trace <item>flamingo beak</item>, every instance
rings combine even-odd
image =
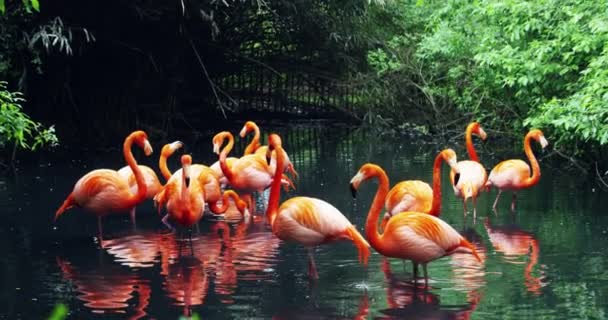
[[[351,183],[350,186],[351,194],[354,199],[356,198],[357,194],[357,190],[353,183]]]
[[[456,174],[459,174],[459,169],[457,163],[457,159],[455,158],[451,158],[448,160],[448,164]]]
[[[287,169],[290,173],[295,179],[298,179],[298,174],[294,167],[292,163],[290,163],[287,165]]]
[[[219,144],[215,143],[213,143],[213,151],[215,154],[219,154],[220,152],[220,148]]]
[[[247,125],[245,125],[241,130],[239,134],[241,138],[244,138],[248,132],[247,127]]]
[[[479,135],[482,140],[486,140],[487,136],[486,132],[482,129],[484,128],[479,127]]]
[[[360,171],[351,179],[350,184],[350,186],[351,194],[353,198],[356,198],[357,192],[358,187],[364,177],[363,173],[360,172]]]
[[[548,142],[544,136],[541,136],[540,138],[540,142],[541,146],[543,149],[547,147],[549,143]]]
[[[170,149],[173,151],[177,150],[183,147],[184,146],[183,142],[179,141],[174,141],[174,142],[170,144]]]
[[[144,152],[146,156],[150,156],[153,152],[152,146],[151,146],[150,142],[146,139],[144,142]]]
[[[454,177],[454,186],[458,185],[458,184],[460,177],[460,173],[457,172]]]

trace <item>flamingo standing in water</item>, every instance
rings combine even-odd
[[[493,205],[495,211],[501,193],[505,190],[512,190],[513,194],[511,206],[511,210],[514,211],[517,192],[522,189],[528,188],[535,185],[539,182],[541,174],[538,162],[531,148],[531,140],[533,139],[539,143],[543,149],[549,144],[541,130],[533,129],[528,132],[524,139],[524,150],[526,155],[532,166],[532,176],[530,176],[530,166],[522,160],[514,159],[502,161],[493,168],[485,185],[488,189],[494,186],[498,189],[498,193]]]
[[[146,199],[152,199],[162,190],[163,186],[160,182],[154,170],[147,166],[142,165],[138,165],[144,177],[147,188]],[[176,141],[170,144],[167,144],[162,148],[159,160],[159,166],[162,174],[166,173],[162,170],[164,169],[168,171],[166,163],[168,158],[178,149],[182,147],[183,143],[179,141]],[[132,193],[137,193],[137,182],[133,173],[133,172],[129,166],[126,166],[117,171],[126,180],[130,187]],[[131,208],[131,218],[134,223],[135,220],[135,215],[136,207]],[[167,176],[165,175],[166,180],[168,180]]]
[[[234,144],[234,138],[230,132],[225,131],[217,134],[213,139],[214,152],[219,154],[219,160],[222,172],[228,180],[231,187],[238,191],[241,196],[248,204],[250,211],[254,210],[252,197],[252,193],[265,190],[272,183],[272,173],[266,159],[253,155],[244,156],[235,160],[230,165],[227,161],[227,156],[232,149]],[[220,148],[228,138],[228,143],[220,153]]]
[[[370,254],[368,243],[342,213],[332,205],[322,200],[308,197],[296,197],[283,202],[279,208],[281,180],[285,166],[285,153],[282,147],[281,138],[276,134],[270,134],[269,139],[269,152],[276,151],[277,155],[277,168],[272,183],[267,211],[267,217],[273,233],[281,240],[297,242],[307,247],[309,259],[309,274],[311,278],[317,279],[318,275],[313,255],[313,248],[321,244],[343,239],[352,241],[359,251],[359,260],[366,265]]]
[[[358,172],[351,180],[351,190],[354,197],[362,182],[374,177],[379,179],[379,186],[367,217],[366,226],[366,234],[373,248],[386,257],[390,257],[410,260],[414,262],[415,270],[413,274],[417,275],[417,265],[422,263],[424,274],[425,282],[428,286],[428,279],[427,264],[432,261],[457,252],[467,252],[472,254],[481,262],[474,246],[449,225],[437,217],[424,213],[410,211],[397,214],[389,220],[383,234],[378,233],[377,222],[389,189],[389,180],[383,169],[376,165],[368,163],[362,166]]]
[[[145,154],[149,156],[153,151],[145,132],[141,131],[135,131],[126,138],[123,145],[123,154],[127,162],[134,174],[137,182],[137,193],[133,194],[127,182],[117,171],[108,169],[99,169],[91,171],[78,180],[74,188],[62,205],[55,213],[55,221],[68,209],[74,206],[80,207],[94,214],[98,217],[98,229],[100,242],[103,247],[103,236],[101,218],[107,214],[128,211],[143,201],[146,197],[147,189],[144,176],[132,154],[131,147],[134,142],[143,149]]]
[[[457,160],[456,153],[451,149],[443,149],[436,157],[434,161],[433,172],[433,187],[431,188],[428,183],[418,180],[408,180],[400,182],[393,187],[386,196],[385,206],[387,211],[384,217],[381,227],[383,229],[391,216],[406,211],[412,211],[428,213],[434,216],[439,216],[441,208],[441,163],[444,161],[454,170],[458,173]]]
[[[249,221],[250,215],[249,211],[247,207],[247,203],[242,200],[235,191],[231,190],[226,190],[223,194],[222,201],[221,205],[216,205],[217,212],[213,213],[219,214],[223,214],[224,220],[232,222],[237,222],[242,220]]]
[[[264,146],[260,145],[260,130],[256,123],[252,121],[247,121],[243,128],[241,130],[239,135],[242,139],[250,132],[254,132],[254,137],[244,151],[244,155],[255,154],[261,157],[265,158],[268,152],[268,146]],[[285,156],[286,156],[285,164],[286,162],[286,170],[295,178],[297,178],[298,174],[295,169],[286,152]],[[274,173],[276,169],[276,151],[271,153],[270,163],[271,171]]]
[[[469,155],[470,160],[459,161],[457,164],[459,170],[458,174],[453,168],[450,173],[450,177],[453,187],[455,195],[463,199],[464,214],[466,215],[466,201],[471,197],[473,205],[474,220],[476,217],[476,200],[479,193],[486,181],[487,177],[486,171],[482,164],[480,164],[479,159],[473,145],[472,139],[472,135],[476,134],[484,141],[488,136],[478,122],[472,122],[467,127],[465,133],[466,148]]]

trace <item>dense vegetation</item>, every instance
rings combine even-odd
[[[345,92],[356,92],[354,115],[398,131],[412,124],[425,131],[446,132],[446,129],[461,131],[468,120],[479,119],[487,128],[517,143],[527,128],[541,127],[557,149],[589,157],[605,156],[604,146],[608,144],[608,1],[450,1],[413,0],[367,1],[366,0],[340,0],[340,1],[160,1],[97,4],[93,6],[78,1],[46,2],[39,4],[37,0],[6,3],[0,0],[0,80],[7,80],[15,89],[24,92],[31,102],[26,107],[37,118],[56,124],[59,136],[94,135],[101,140],[110,140],[115,132],[118,137],[128,128],[136,126],[161,134],[176,126],[196,128],[197,125],[184,120],[220,117],[239,112],[239,104],[249,103],[251,96],[260,96],[263,100],[295,99],[282,91],[286,82],[303,81],[295,88],[308,90],[302,95],[321,102],[332,100],[322,96],[339,88],[351,88]],[[249,95],[249,100],[239,100],[238,96]],[[51,104],[63,112],[57,112],[47,106]],[[263,74],[254,70],[263,68],[268,74]],[[299,78],[293,80],[288,75],[297,74]]]
[[[440,126],[457,119],[455,113],[467,118],[477,118],[491,128],[520,135],[525,128],[536,127],[544,129],[558,148],[579,152],[595,146],[608,144],[608,33],[608,18],[607,1],[550,0],[536,1],[509,1],[491,0],[469,1],[401,1],[393,1],[373,14],[391,23],[391,31],[382,45],[369,51],[368,60],[376,75],[367,86],[367,98],[374,111],[385,117],[393,116],[396,120],[401,121],[411,115],[411,110],[403,109],[404,101],[409,101],[428,122]]]

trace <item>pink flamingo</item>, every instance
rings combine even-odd
[[[131,189],[126,181],[117,171],[108,169],[99,169],[91,171],[78,180],[73,190],[61,206],[55,213],[55,221],[68,209],[74,206],[80,207],[94,214],[98,217],[98,227],[100,243],[103,243],[103,236],[101,218],[106,215],[112,213],[128,211],[144,200],[146,196],[147,190],[145,179],[134,158],[131,151],[131,147],[134,142],[143,149],[148,157],[153,151],[145,132],[141,131],[135,131],[126,138],[123,145],[123,154],[132,171],[134,172],[138,188],[136,194],[131,193]]]
[[[359,251],[359,259],[366,265],[370,254],[369,245],[357,230],[340,211],[330,204],[322,200],[308,197],[296,197],[283,202],[279,209],[281,178],[285,169],[285,153],[282,147],[281,137],[272,133],[269,137],[270,152],[274,150],[277,154],[277,166],[271,188],[269,202],[267,210],[267,217],[273,232],[280,240],[298,242],[308,248],[309,264],[309,274],[311,278],[317,279],[318,275],[313,255],[313,248],[321,244],[343,239],[352,241]]]
[[[389,188],[389,180],[383,169],[376,165],[368,163],[363,165],[358,172],[351,180],[351,190],[354,197],[362,182],[374,177],[379,179],[379,186],[370,209],[366,223],[366,233],[372,247],[384,256],[410,260],[414,262],[416,276],[418,263],[423,265],[425,284],[428,284],[427,263],[448,255],[458,252],[467,252],[472,254],[481,262],[474,246],[449,225],[440,219],[429,214],[417,212],[402,212],[392,217],[387,224],[383,234],[378,234],[377,222]]]
[[[243,155],[255,154],[261,157],[265,158],[268,152],[268,146],[264,146],[260,145],[260,130],[256,123],[252,121],[247,121],[243,127],[240,132],[240,137],[243,138],[250,132],[254,132],[254,137],[250,143],[246,148]],[[295,178],[297,178],[298,174],[295,169],[286,152],[286,170]],[[269,164],[273,173],[275,172],[276,168],[276,152],[272,152]]]
[[[488,189],[494,186],[498,189],[498,193],[493,205],[495,211],[501,193],[505,190],[512,190],[513,194],[511,206],[511,210],[514,211],[517,191],[534,186],[539,182],[541,174],[538,162],[531,149],[531,139],[539,142],[543,150],[548,144],[541,130],[533,129],[528,132],[524,139],[524,150],[532,166],[532,176],[530,176],[530,166],[522,160],[514,159],[502,161],[493,168],[485,185]]]

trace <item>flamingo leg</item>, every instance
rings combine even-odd
[[[413,265],[413,274],[414,282],[415,282],[418,276],[418,264],[416,262],[412,261]]]
[[[424,262],[423,267],[425,283],[425,287],[428,287],[428,277],[427,264],[425,263]]]
[[[103,238],[102,221],[101,216],[98,216],[98,234],[100,245],[104,249]]]
[[[517,194],[516,192],[513,192],[511,207],[511,211],[514,212],[515,212],[515,205]]]
[[[191,256],[194,256],[193,246],[192,239],[192,230],[193,229],[189,228],[189,243],[191,251]]]
[[[132,224],[135,228],[136,220],[136,207],[133,207],[130,211],[130,215]]]
[[[169,215],[167,214],[162,218],[161,222],[162,221],[164,225],[168,227],[170,230],[175,231],[175,230],[168,221]]]
[[[502,190],[498,189],[498,192],[492,208],[493,208],[495,211],[499,200],[499,198],[502,192]]]
[[[318,278],[318,274],[315,261],[314,258],[313,248],[308,248],[309,268],[309,277],[313,280],[319,279]]]
[[[466,199],[463,199],[463,202],[464,214],[466,217],[467,213]]]
[[[476,222],[476,197],[474,196],[472,197],[473,211],[474,217],[473,221]]]

